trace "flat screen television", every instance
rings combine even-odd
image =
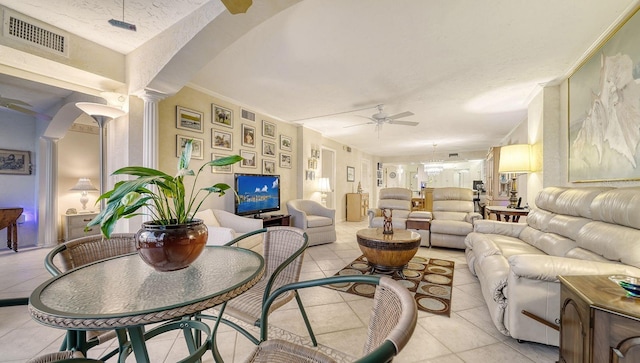
[[[247,174],[243,174],[235,173],[235,187],[238,197],[235,201],[235,213],[238,215],[254,215],[257,219],[261,213],[280,210],[280,196],[279,175]]]

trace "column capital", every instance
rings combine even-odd
[[[136,96],[142,99],[146,102],[158,102],[171,95],[148,89],[145,89],[132,93]]]

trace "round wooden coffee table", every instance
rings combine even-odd
[[[403,270],[407,264],[416,253],[420,245],[421,237],[418,233],[406,230],[395,230],[393,234],[383,234],[383,228],[369,228],[357,231],[357,240],[360,248],[372,268],[372,272],[379,271],[384,273],[393,272],[397,272],[404,279]]]

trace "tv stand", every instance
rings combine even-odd
[[[263,227],[280,226],[290,226],[290,215],[286,215],[280,214],[278,215],[272,215],[254,216],[255,218],[259,218],[263,220]]]

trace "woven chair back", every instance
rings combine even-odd
[[[136,245],[135,234],[129,233],[125,234],[112,234],[110,238],[106,238],[101,235],[83,237],[65,242],[66,248],[60,254],[60,260],[64,271],[85,265],[99,260],[131,253],[136,251]]]

